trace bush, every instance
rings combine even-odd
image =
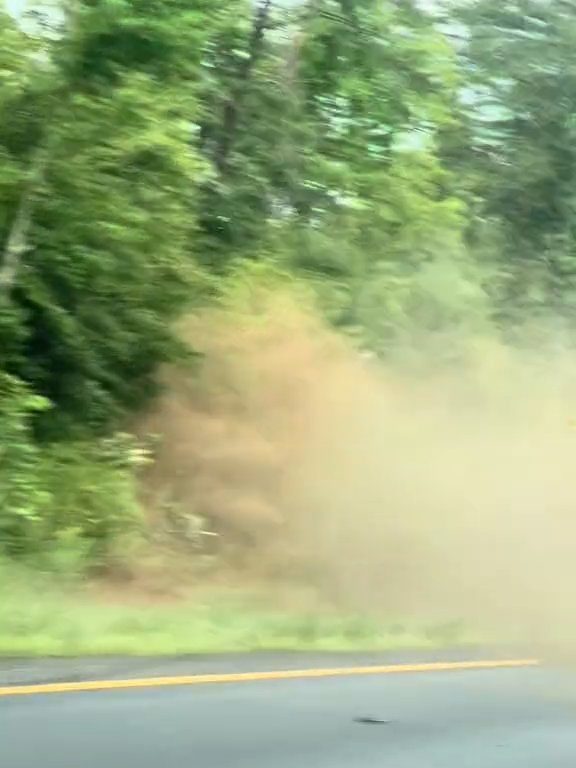
[[[135,468],[146,461],[146,455],[135,443],[131,436],[122,434],[91,443],[61,443],[42,446],[35,442],[32,431],[32,417],[50,405],[46,400],[33,394],[27,386],[13,377],[1,373],[0,378],[0,554],[23,558],[33,558],[55,571],[79,571],[82,563],[103,563],[121,537],[136,531],[140,524],[140,512],[137,496]]]
[[[117,541],[127,534],[137,534],[141,524],[141,515],[137,495],[136,468],[146,461],[147,457],[130,435],[119,434],[111,438],[89,443],[63,443],[52,446],[45,451],[40,469],[40,481],[47,490],[47,500],[42,511],[42,533],[40,538],[54,564],[75,561],[83,551],[87,561],[96,564],[105,564]]]
[[[46,409],[49,405],[45,399],[34,395],[26,385],[17,379],[0,372],[0,550],[10,554],[23,554],[31,545],[42,517],[42,510],[50,501],[50,497],[40,478],[40,469],[42,462],[41,452],[34,442],[31,430],[31,418],[39,411]]]

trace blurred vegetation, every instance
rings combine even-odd
[[[36,577],[0,560],[0,653],[15,656],[71,656],[116,654],[137,655],[158,655],[212,652],[305,650],[342,651],[358,649],[392,651],[407,648],[422,650],[471,645],[478,640],[458,624],[370,619],[360,615],[343,615],[329,608],[316,606],[313,612],[295,608],[279,610],[276,596],[268,593],[205,591],[187,603],[132,606],[104,602],[78,589],[77,585],[65,585],[57,578]]]
[[[469,339],[485,334],[515,338],[528,317],[535,323],[552,315],[571,323],[576,307],[576,141],[576,10],[566,2],[476,0],[424,10],[411,0],[303,0],[299,3],[224,0],[63,0],[53,4],[32,3],[18,18],[0,9],[0,551],[11,558],[37,558],[56,570],[105,565],[119,538],[143,535],[144,522],[138,491],[138,468],[148,457],[124,431],[158,393],[158,371],[164,364],[194,359],[194,340],[184,345],[177,329],[181,317],[226,295],[231,280],[260,279],[255,264],[295,282],[320,305],[327,321],[365,350],[385,360],[423,345],[441,366],[466,358]]]

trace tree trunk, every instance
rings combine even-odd
[[[221,137],[216,150],[215,162],[220,173],[225,173],[228,167],[229,157],[234,145],[241,111],[242,103],[248,89],[253,71],[261,54],[265,34],[270,22],[270,17],[273,5],[273,0],[263,0],[255,14],[253,26],[248,48],[248,54],[239,67],[237,74],[237,84],[230,95],[224,107],[223,124]]]
[[[17,280],[25,253],[30,249],[29,236],[33,215],[35,199],[39,184],[43,175],[45,163],[45,154],[41,148],[35,154],[32,160],[28,178],[24,186],[3,250],[3,256],[0,268],[0,300],[4,300],[10,297],[11,292]]]

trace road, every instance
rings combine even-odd
[[[8,768],[359,768],[378,766],[382,768],[574,768],[576,764],[576,678],[562,670],[538,668],[461,671],[230,683],[187,687],[71,693],[0,698],[0,763]],[[369,724],[356,721],[362,718],[376,718],[387,722]]]

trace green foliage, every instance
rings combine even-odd
[[[53,564],[74,558],[78,552],[84,554],[87,561],[93,564],[105,565],[109,556],[113,553],[115,542],[125,536],[138,534],[142,526],[141,512],[138,501],[136,469],[147,461],[147,457],[130,436],[120,434],[91,443],[66,443],[52,446],[45,450],[38,474],[39,480],[47,492],[47,500],[43,506],[38,533],[41,538],[38,550],[41,557],[43,550]]]
[[[72,577],[82,574],[87,568],[104,567],[123,558],[117,547],[123,541],[126,546],[141,533],[142,521],[138,500],[135,470],[146,458],[130,438],[120,435],[96,444],[79,444],[71,443],[44,448],[43,453],[35,452],[36,463],[31,466],[27,489],[29,504],[19,515],[13,515],[12,526],[2,531],[3,552],[29,560],[34,566],[58,576]],[[19,475],[13,469],[10,477],[18,479]]]
[[[188,147],[189,131],[170,92],[162,95],[149,79],[138,75],[116,88],[112,98],[76,96],[67,109],[66,122],[60,123],[36,206],[36,218],[29,234],[34,249],[14,296],[28,317],[29,333],[22,351],[23,360],[19,373],[59,406],[45,426],[51,436],[76,427],[99,429],[141,404],[152,391],[154,371],[159,363],[172,359],[177,349],[170,326],[194,285],[194,271],[185,258],[190,230],[189,212],[193,209],[194,182],[203,169]]]
[[[5,374],[0,374],[0,551],[14,555],[44,554],[44,558],[56,560],[82,551],[82,560],[105,559],[110,547],[119,536],[136,531],[141,523],[134,470],[147,458],[129,436],[120,435],[85,445],[70,443],[39,448],[32,439],[31,420],[35,414],[47,410],[50,404],[43,398],[32,394],[28,386]]]
[[[12,377],[0,372],[0,549],[12,553],[24,552],[29,541],[34,538],[34,531],[40,520],[42,509],[48,498],[48,494],[39,477],[42,462],[40,452],[33,440],[30,424],[33,415],[46,409],[48,401],[31,393],[28,387]]]
[[[566,3],[523,0],[507,5],[488,0],[443,9],[434,17],[414,4],[379,0],[320,0],[288,4],[225,0],[79,0],[43,25],[18,22],[0,11],[0,494],[0,548],[12,554],[45,552],[54,570],[78,570],[83,560],[104,558],[116,539],[140,525],[133,465],[117,462],[133,450],[108,443],[156,393],[159,367],[189,354],[173,331],[180,317],[211,294],[225,300],[240,313],[255,299],[252,285],[288,286],[295,296],[320,306],[332,324],[381,357],[433,359],[441,366],[468,359],[477,336],[512,332],[531,313],[536,319],[560,313],[569,327],[576,306],[575,189],[576,18]]]
[[[57,406],[37,422],[42,435],[49,438],[102,431],[118,423],[126,412],[139,406],[153,393],[156,366],[181,354],[170,327],[198,283],[190,253],[194,230],[195,190],[207,172],[193,145],[198,108],[190,78],[200,79],[201,52],[209,24],[200,7],[192,13],[181,3],[134,4],[121,3],[79,3],[62,35],[43,42],[42,58],[32,57],[34,45],[11,26],[13,88],[0,91],[0,114],[18,108],[17,136],[9,126],[0,125],[0,192],[6,199],[0,226],[5,286],[0,297],[0,310],[8,336],[4,366],[51,400]]]
[[[131,437],[122,434],[85,444],[65,443],[39,447],[34,443],[30,422],[34,415],[47,409],[49,404],[45,399],[32,394],[27,386],[4,374],[0,374],[0,553],[22,556],[33,556],[38,563],[43,562],[53,569],[71,568],[74,560],[93,563],[105,562],[115,543],[122,536],[137,533],[142,523],[138,502],[135,469],[148,459]]]
[[[246,26],[244,16],[228,31],[238,52],[254,61],[240,96],[234,88],[234,74],[242,70],[242,60],[219,53],[220,87],[238,106],[229,163],[213,179],[202,202],[200,215],[208,264],[219,271],[235,256],[269,254],[308,279],[318,292],[326,313],[335,324],[359,336],[363,343],[384,354],[406,324],[417,321],[409,306],[410,283],[439,255],[462,260],[466,209],[456,195],[457,186],[450,170],[441,164],[440,153],[444,134],[456,125],[459,78],[456,58],[449,44],[423,13],[384,2],[345,4],[328,1],[307,5],[284,17],[270,17],[269,24],[280,23],[283,34],[268,33],[256,56],[253,44],[255,26],[242,33]],[[222,113],[212,110],[204,123],[208,150],[221,139]]]
[[[572,54],[576,37],[576,18],[570,5],[560,2],[542,3],[532,0],[504,5],[488,0],[463,6],[455,15],[464,26],[465,37],[459,48],[467,79],[462,101],[468,124],[468,133],[460,150],[460,168],[468,177],[468,187],[474,197],[476,218],[472,220],[471,232],[475,247],[486,253],[486,242],[492,244],[492,256],[509,278],[500,287],[504,289],[496,298],[508,318],[519,318],[529,313],[548,314],[573,313],[576,283],[573,241],[576,223],[573,204],[576,162],[573,115],[576,105],[576,71]]]

